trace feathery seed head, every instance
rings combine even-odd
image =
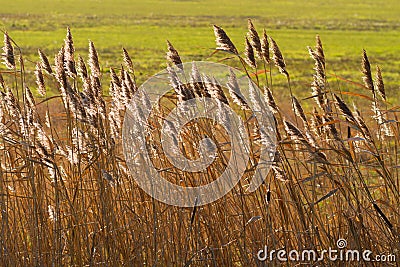
[[[270,89],[268,87],[264,87],[264,96],[265,100],[269,107],[272,111],[274,113],[278,113],[278,107],[276,103],[272,93]]]
[[[182,62],[177,50],[175,49],[171,43],[167,40],[168,49],[167,56],[166,56],[168,61],[172,63],[178,67],[179,69],[183,70],[183,67]]]
[[[55,57],[55,66],[56,78],[60,85],[62,90],[65,89],[63,90],[67,89],[68,85],[67,78],[64,67],[64,47],[61,47],[61,48],[58,53]]]
[[[110,72],[111,80],[114,85],[118,87],[121,87],[121,82],[119,78],[113,68],[110,68]]]
[[[40,49],[38,49],[38,53],[41,60],[41,68],[45,70],[48,74],[52,74],[52,69],[48,59],[45,53]]]
[[[350,121],[356,124],[356,121],[352,113],[348,107],[340,97],[335,94],[333,94],[335,99],[335,103],[337,107],[346,118]]]
[[[124,47],[123,50],[123,61],[124,63],[127,67],[129,72],[131,72],[134,76],[134,69],[133,64],[128,52]]]
[[[239,54],[236,48],[230,39],[227,35],[225,31],[220,27],[216,25],[213,25],[215,37],[216,37],[216,42],[217,50],[222,50],[237,55]]]
[[[280,72],[281,73],[288,77],[289,75],[287,71],[286,70],[286,65],[284,59],[280,50],[277,44],[273,38],[271,37],[270,36],[271,50],[273,55],[272,58],[276,67],[278,67],[278,68]]]
[[[304,136],[298,128],[288,121],[284,120],[283,122],[284,124],[285,130],[291,139],[295,141],[299,141],[303,142],[305,140]]]
[[[249,40],[247,36],[245,39],[245,60],[247,64],[251,67],[255,69],[257,68],[256,61],[254,54],[253,46],[251,45]]]
[[[381,71],[378,65],[376,66],[376,70],[375,83],[376,89],[378,93],[382,98],[385,102],[386,100],[386,96],[383,79],[382,76]]]
[[[260,59],[264,58],[263,57],[262,47],[260,39],[258,34],[251,20],[252,19],[248,19],[248,37],[252,46],[256,52],[257,57]]]
[[[251,110],[246,102],[244,97],[240,90],[239,84],[238,83],[237,78],[235,74],[231,68],[230,69],[230,74],[228,80],[227,86],[229,91],[229,93],[233,100],[233,102],[240,106],[242,110]]]
[[[86,66],[85,62],[81,56],[82,55],[78,55],[78,73],[82,80],[84,80],[88,79],[87,67]]]
[[[36,106],[34,98],[32,93],[30,89],[28,88],[30,87],[25,87],[25,91],[26,101],[28,105],[29,108],[33,110],[36,110]]]
[[[5,89],[5,82],[2,75],[1,74],[0,72],[0,87],[3,89]]]
[[[263,32],[263,36],[261,44],[262,54],[263,59],[268,63],[270,62],[270,50],[268,38],[267,33],[266,35],[266,31],[264,28]]]
[[[316,42],[315,51],[325,70],[325,57],[323,49],[322,42],[319,35],[316,35]]]
[[[42,67],[40,63],[38,63],[36,64],[35,73],[36,79],[36,83],[38,87],[38,92],[40,96],[45,96],[46,92],[45,83],[42,71]]]
[[[9,70],[10,69],[15,69],[15,62],[14,51],[11,41],[7,32],[5,32],[4,35],[4,41],[3,52],[4,50],[3,57],[3,62]]]
[[[211,78],[205,75],[204,78],[204,82],[206,86],[207,90],[211,96],[212,97],[219,100],[224,103],[228,105],[229,105],[228,100],[225,95],[224,91],[223,91],[221,86],[218,82],[214,77]]]
[[[92,75],[96,77],[100,77],[101,75],[99,61],[97,51],[92,41],[89,41],[89,62],[88,62],[91,72]]]
[[[70,77],[74,78],[77,74],[75,66],[74,54],[75,50],[74,48],[72,35],[69,27],[67,27],[67,33],[66,37],[64,41],[64,64],[66,71],[66,72]]]
[[[364,75],[362,78],[365,85],[372,93],[375,99],[376,96],[373,84],[370,65],[369,60],[367,54],[365,50],[363,50],[362,61],[361,66],[362,64],[362,72]]]
[[[210,95],[207,91],[201,77],[201,75],[198,69],[196,64],[193,61],[190,77],[190,81],[193,92],[199,97],[210,97]]]
[[[297,98],[293,96],[292,98],[294,106],[293,104],[293,106],[295,114],[302,119],[304,126],[308,127],[308,122],[303,109],[300,103]]]

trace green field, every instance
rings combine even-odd
[[[372,252],[374,256],[393,256],[383,266],[395,266],[400,256],[400,87],[400,6],[397,0],[378,1],[312,0],[282,1],[197,0],[141,1],[15,0],[0,4],[0,30],[5,31],[0,68],[0,111],[0,266],[340,266],[381,266],[355,260],[355,252]],[[244,56],[248,17],[252,20],[259,33],[264,29],[278,44],[287,64],[270,38],[270,55],[256,62],[250,53],[261,45],[253,31],[252,48],[248,45]],[[167,66],[167,50],[169,63],[181,68],[153,80],[169,83],[173,87],[149,110],[149,96],[154,99],[160,86],[154,83],[142,95],[132,80],[134,71],[138,85]],[[189,75],[179,64],[180,58],[166,40],[170,41],[178,51],[183,62],[199,60],[224,63],[243,72],[235,75],[212,68]],[[199,190],[186,199],[186,188],[215,183],[223,174],[236,179],[237,184],[225,196],[219,195],[234,181],[225,181],[207,193],[221,197],[212,203],[197,202],[213,198]],[[224,32],[216,27],[220,51],[216,50],[213,23],[222,26],[244,58],[238,56]],[[272,167],[268,173],[260,172],[264,181],[255,192],[250,191],[258,170]],[[205,103],[204,108],[181,105],[194,97]],[[311,59],[306,46],[314,46],[317,33],[321,38],[324,46],[317,45]],[[155,178],[161,178],[182,188],[173,192]],[[44,59],[39,65],[38,47],[48,55],[51,67]],[[122,54],[123,47],[129,51],[135,70]],[[188,123],[175,114],[176,110],[192,117]],[[198,169],[197,160],[210,160],[205,169]],[[184,161],[175,165],[182,157],[194,162],[195,170]],[[184,205],[173,206],[168,200],[186,200]],[[259,95],[247,77],[264,90]],[[176,146],[167,147],[164,132]],[[94,41],[98,56],[92,45],[88,56],[88,40]],[[88,66],[84,68],[77,54],[81,54]],[[384,86],[378,70],[376,75],[376,64],[382,69]],[[267,255],[267,248],[271,258],[265,262],[260,253]],[[71,29],[73,38],[66,38],[67,26]],[[219,105],[208,105],[207,95]],[[291,261],[281,261],[283,251]],[[277,61],[283,76],[272,64]],[[291,256],[293,251],[299,252],[294,262]],[[234,139],[228,132],[236,132],[240,135]],[[271,116],[257,115],[271,111]],[[236,82],[244,78],[245,84]]]
[[[104,72],[110,67],[119,65],[121,47],[126,47],[131,54],[139,77],[139,81],[143,81],[152,74],[161,70],[165,65],[166,39],[170,40],[178,50],[185,61],[198,60],[208,60],[215,46],[211,24],[218,24],[226,30],[239,49],[243,50],[244,37],[247,30],[247,18],[252,18],[259,32],[264,28],[278,43],[285,57],[293,79],[308,78],[312,73],[312,60],[309,59],[306,46],[314,44],[314,38],[317,33],[321,36],[328,61],[328,73],[335,73],[357,81],[361,51],[366,48],[372,64],[380,64],[388,87],[398,88],[395,82],[399,77],[398,71],[400,64],[399,21],[400,6],[396,0],[382,1],[365,0],[361,1],[295,1],[199,1],[109,1],[51,1],[41,0],[33,2],[25,0],[3,2],[0,13],[0,28],[9,32],[11,36],[23,50],[24,55],[35,61],[37,48],[42,48],[48,55],[52,55],[62,46],[66,25],[71,27],[78,54],[86,55],[88,39],[93,40],[99,52]]]

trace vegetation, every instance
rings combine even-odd
[[[184,61],[207,60],[213,51],[212,24],[222,25],[239,48],[243,52],[243,38],[246,33],[245,20],[252,17],[256,26],[265,28],[268,34],[275,37],[285,55],[288,65],[292,70],[292,79],[294,83],[298,80],[311,78],[312,74],[310,62],[306,60],[307,56],[306,46],[311,46],[315,34],[319,34],[325,42],[325,52],[329,60],[329,74],[336,74],[349,79],[356,79],[352,72],[358,67],[361,50],[366,48],[375,63],[380,65],[385,74],[387,90],[398,90],[400,48],[397,44],[399,39],[399,18],[400,8],[396,0],[382,1],[365,0],[359,1],[330,0],[323,3],[317,0],[301,1],[288,0],[278,1],[213,1],[209,0],[195,1],[158,0],[154,1],[81,1],[41,0],[33,2],[24,0],[2,3],[0,19],[0,28],[9,31],[21,47],[26,58],[35,61],[37,48],[41,48],[50,55],[55,54],[62,45],[57,40],[64,38],[64,30],[68,25],[73,29],[75,45],[78,54],[85,54],[88,39],[99,45],[103,71],[107,73],[110,67],[117,66],[121,47],[128,48],[138,70],[137,77],[139,82],[144,82],[147,78],[165,67],[163,52],[166,40],[170,40],[179,50]],[[304,85],[300,86],[293,85],[303,92],[307,90]]]
[[[66,265],[71,266],[98,265],[121,265],[246,266],[258,264],[257,252],[265,247],[290,250],[335,248],[338,238],[346,238],[349,248],[362,250],[368,249],[377,254],[391,253],[399,257],[399,150],[398,106],[385,101],[391,96],[385,89],[382,74],[372,67],[365,51],[362,56],[362,83],[352,84],[359,89],[358,94],[345,91],[326,80],[328,62],[319,36],[314,48],[308,48],[315,73],[309,82],[308,99],[296,98],[291,89],[291,70],[286,64],[277,42],[266,34],[259,34],[249,20],[245,52],[242,57],[222,28],[214,26],[218,51],[217,60],[227,56],[226,62],[247,71],[249,77],[265,90],[265,99],[275,118],[278,144],[273,166],[264,183],[254,194],[246,191],[251,174],[259,159],[259,144],[264,138],[251,118],[246,124],[253,145],[246,174],[230,193],[214,203],[192,209],[169,206],[154,200],[139,188],[128,171],[121,149],[121,122],[130,99],[137,89],[134,66],[127,50],[123,54],[123,66],[110,70],[110,79],[102,72],[96,48],[90,41],[88,60],[76,56],[72,35],[69,29],[61,50],[56,54],[54,63],[41,51],[34,71],[25,67],[24,57],[6,33],[4,38],[3,61],[8,70],[2,72],[0,99],[1,160],[0,179],[1,205],[0,260],[3,265]],[[161,170],[169,169],[166,178],[193,186],[199,183],[198,176],[172,168],[160,146],[159,132],[169,109],[159,109],[149,122],[148,144],[152,147],[152,159]],[[228,104],[245,118],[251,117],[251,112],[233,102],[235,95],[205,79],[202,83],[170,88],[172,96],[167,98],[168,107],[195,93],[191,90],[199,85],[206,90],[196,96],[227,97]],[[197,138],[202,130],[215,139],[229,142],[212,122],[201,121],[196,124],[189,124],[181,135],[179,142],[188,157],[196,157]],[[220,169],[227,165],[227,147],[217,146],[217,160],[208,168],[203,178],[208,182],[218,177]],[[167,56],[172,74],[174,65],[182,61],[174,46],[169,42]],[[344,98],[363,104],[358,108],[348,105]],[[279,94],[291,100],[281,103],[273,97]],[[33,74],[37,85],[27,83]],[[58,92],[54,97],[46,97],[48,91]],[[336,264],[325,260],[323,265],[332,266]],[[30,89],[37,87],[36,98]]]
[[[336,248],[339,237],[347,240],[347,249],[372,250],[374,255],[391,253],[400,259],[399,92],[399,6],[395,0],[381,2],[369,0],[359,1],[260,1],[256,2],[230,1],[78,1],[18,0],[2,3],[0,23],[4,36],[0,84],[0,266],[91,266],[96,265],[127,266],[266,266],[270,262],[259,262],[257,252],[262,248],[293,250]],[[230,139],[220,127],[210,120],[199,120],[187,125],[179,135],[179,145],[187,158],[198,158],[200,137],[206,135],[217,143],[216,159],[203,174],[188,173],[172,166],[161,147],[160,130],[170,109],[186,98],[210,95],[218,99],[226,99],[230,107],[244,119],[251,143],[251,157],[244,176],[229,194],[210,204],[194,208],[173,207],[152,199],[134,181],[135,172],[129,171],[122,149],[122,123],[129,103],[141,83],[153,74],[169,66],[172,77],[178,63],[194,60],[220,62],[242,71],[262,89],[268,107],[274,115],[278,144],[272,168],[261,187],[251,194],[247,189],[260,156],[260,144],[264,141],[252,114],[227,85],[218,86],[211,80],[171,88],[170,94],[162,99],[163,106],[154,112],[146,124],[148,131],[147,142],[152,161],[168,181],[192,186],[214,181],[226,167],[230,154]],[[338,266],[325,258],[324,262],[306,261],[310,265]],[[372,266],[376,263],[348,262],[345,264]],[[197,86],[204,88],[203,93],[192,91]],[[255,18],[246,25],[247,17]],[[282,264],[275,259],[272,264]]]

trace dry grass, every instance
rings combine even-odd
[[[54,66],[50,66],[45,54],[40,50],[40,63],[34,64],[37,86],[26,83],[26,77],[34,72],[25,69],[23,55],[6,33],[3,60],[8,70],[2,72],[6,81],[0,80],[0,207],[1,211],[0,260],[2,266],[71,266],[118,265],[187,266],[241,266],[264,265],[256,259],[257,251],[267,246],[272,249],[324,249],[335,247],[337,238],[346,238],[350,249],[370,249],[374,254],[391,253],[400,258],[399,155],[399,107],[380,98],[386,96],[381,72],[372,75],[367,55],[363,52],[362,63],[364,86],[370,90],[369,95],[343,93],[327,83],[325,67],[330,63],[324,56],[321,40],[317,38],[317,47],[308,49],[315,64],[315,75],[310,83],[312,98],[300,100],[291,95],[291,104],[277,102],[272,97],[290,89],[290,71],[276,42],[264,32],[261,39],[250,21],[244,58],[221,27],[214,26],[218,49],[229,53],[229,60],[241,63],[243,69],[261,88],[265,86],[266,99],[276,118],[278,145],[273,167],[262,186],[254,193],[245,192],[259,155],[257,143],[253,147],[248,172],[228,195],[211,204],[193,209],[174,207],[155,201],[138,187],[127,170],[121,143],[121,124],[126,106],[137,89],[132,62],[126,49],[122,53],[125,66],[111,71],[111,78],[102,73],[95,45],[89,42],[89,69],[82,58],[75,55],[72,36],[69,29],[63,47],[55,57]],[[243,107],[242,116],[251,116],[245,104],[239,101],[232,81],[230,89],[231,98],[218,88],[207,88],[206,83],[176,88],[165,108],[197,95],[209,95],[228,102],[236,111]],[[226,165],[230,146],[218,148],[218,158],[202,176],[186,173],[173,168],[165,175],[169,180],[186,185],[197,185],[214,180]],[[188,157],[197,158],[195,146],[199,140],[199,131],[220,142],[229,142],[221,129],[206,120],[188,126],[180,140]],[[147,140],[152,152],[154,163],[161,168],[171,167],[162,151],[158,150],[160,122],[155,115],[150,122],[155,129]],[[288,78],[287,88],[274,87],[273,79],[278,71]],[[182,62],[177,51],[168,41],[168,57],[172,64]],[[361,110],[351,107],[344,101],[345,97],[363,101]],[[46,98],[45,88],[58,88],[59,97]],[[250,129],[251,141],[258,142],[259,133]],[[41,97],[34,97],[29,87],[37,87]],[[337,263],[325,261],[323,266],[337,266]],[[254,127],[254,122],[249,120],[247,126]],[[157,115],[164,116],[168,108]]]

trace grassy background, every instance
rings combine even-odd
[[[78,53],[86,55],[88,39],[93,40],[97,47],[104,70],[112,66],[119,66],[121,47],[126,47],[134,60],[140,82],[165,67],[165,40],[170,40],[181,54],[183,60],[207,60],[215,46],[211,24],[218,24],[224,27],[239,49],[243,50],[244,37],[246,33],[246,19],[251,17],[260,32],[265,27],[268,34],[274,37],[283,52],[293,79],[308,79],[312,73],[312,61],[308,56],[306,45],[314,46],[314,38],[317,33],[321,36],[328,61],[328,73],[335,73],[350,79],[357,80],[360,76],[354,76],[354,72],[359,69],[360,54],[363,48],[367,50],[372,65],[377,64],[381,65],[389,92],[399,88],[395,82],[399,77],[398,71],[400,63],[399,26],[400,7],[396,0],[382,1],[365,0],[361,1],[256,1],[179,1],[113,1],[109,0],[99,1],[55,1],[41,0],[33,2],[26,0],[3,2],[0,15],[0,28],[8,31],[22,49],[25,55],[32,60],[37,60],[36,51],[40,46],[49,56],[53,54],[62,46],[66,25],[71,27]]]
[[[0,133],[0,265],[7,266],[57,266],[128,265],[231,266],[252,266],[257,251],[265,245],[275,248],[297,249],[334,247],[339,237],[346,238],[351,249],[369,249],[376,253],[393,253],[399,256],[399,158],[398,87],[400,60],[398,5],[396,1],[314,1],[260,1],[256,2],[232,1],[34,1],[22,0],[2,3],[0,13],[0,29],[7,30],[23,51],[26,67],[23,76],[32,80],[37,48],[42,48],[53,62],[53,55],[63,44],[67,24],[71,27],[77,52],[86,58],[88,39],[95,41],[104,73],[110,68],[120,66],[122,46],[128,49],[134,61],[139,83],[165,67],[166,38],[179,50],[183,60],[219,60],[227,55],[222,53],[211,56],[215,47],[212,24],[221,25],[242,52],[248,17],[252,18],[259,32],[264,27],[278,43],[285,57],[297,98],[309,96],[314,63],[309,57],[306,46],[314,46],[314,36],[320,33],[325,49],[329,77],[328,98],[342,90],[360,90],[360,86],[333,78],[335,73],[355,81],[361,81],[360,65],[362,48],[367,50],[372,65],[381,64],[390,104],[380,106],[389,110],[381,119],[395,132],[392,138],[381,134],[384,127],[371,117],[371,102],[365,100],[359,107],[371,132],[371,141],[358,141],[362,129],[347,121],[341,115],[317,108],[329,121],[315,139],[320,151],[326,154],[327,160],[319,160],[313,147],[295,144],[293,133],[285,129],[283,119],[293,118],[285,77],[273,69],[274,94],[279,106],[277,127],[283,137],[276,162],[285,177],[279,179],[276,173],[270,172],[264,185],[252,195],[244,191],[248,183],[247,175],[228,195],[212,204],[192,210],[164,205],[156,201],[142,191],[127,172],[121,149],[121,135],[112,136],[109,112],[94,126],[80,120],[55,98],[41,103],[42,98],[36,98],[36,106],[22,98],[19,106],[12,109],[11,101],[1,103],[6,115],[1,121],[10,131]],[[10,79],[8,97],[27,85],[34,91],[34,81],[26,81],[16,73],[4,71],[5,77]],[[182,176],[180,171],[170,171],[170,176],[193,185],[200,180],[189,172]],[[52,143],[44,150],[37,135],[41,129]],[[302,101],[308,119],[318,119],[310,113],[314,100]],[[153,159],[162,166],[171,167],[163,154],[156,152]],[[45,75],[48,89],[55,92],[59,86],[53,77]],[[216,164],[204,178],[213,179],[224,166]],[[45,111],[49,112],[52,127],[48,129],[40,118]],[[95,104],[105,101],[109,111],[112,102],[99,93]],[[71,133],[74,128],[82,130],[88,136],[76,137]],[[67,79],[82,92],[80,79]],[[108,75],[102,75],[102,90],[106,93]],[[349,105],[360,97],[342,95]],[[61,169],[55,179],[48,172],[56,167]],[[329,128],[333,123],[340,132],[337,138]],[[118,183],[111,182],[103,175],[106,170]],[[22,135],[24,129],[33,129],[28,136]],[[156,135],[151,142],[161,148]],[[123,110],[117,110],[117,118],[122,119]],[[86,114],[90,114],[92,106],[84,107]],[[78,154],[78,165],[71,157]],[[75,91],[67,92],[72,99]],[[0,63],[1,73],[6,68]],[[15,109],[20,116],[11,113]]]

